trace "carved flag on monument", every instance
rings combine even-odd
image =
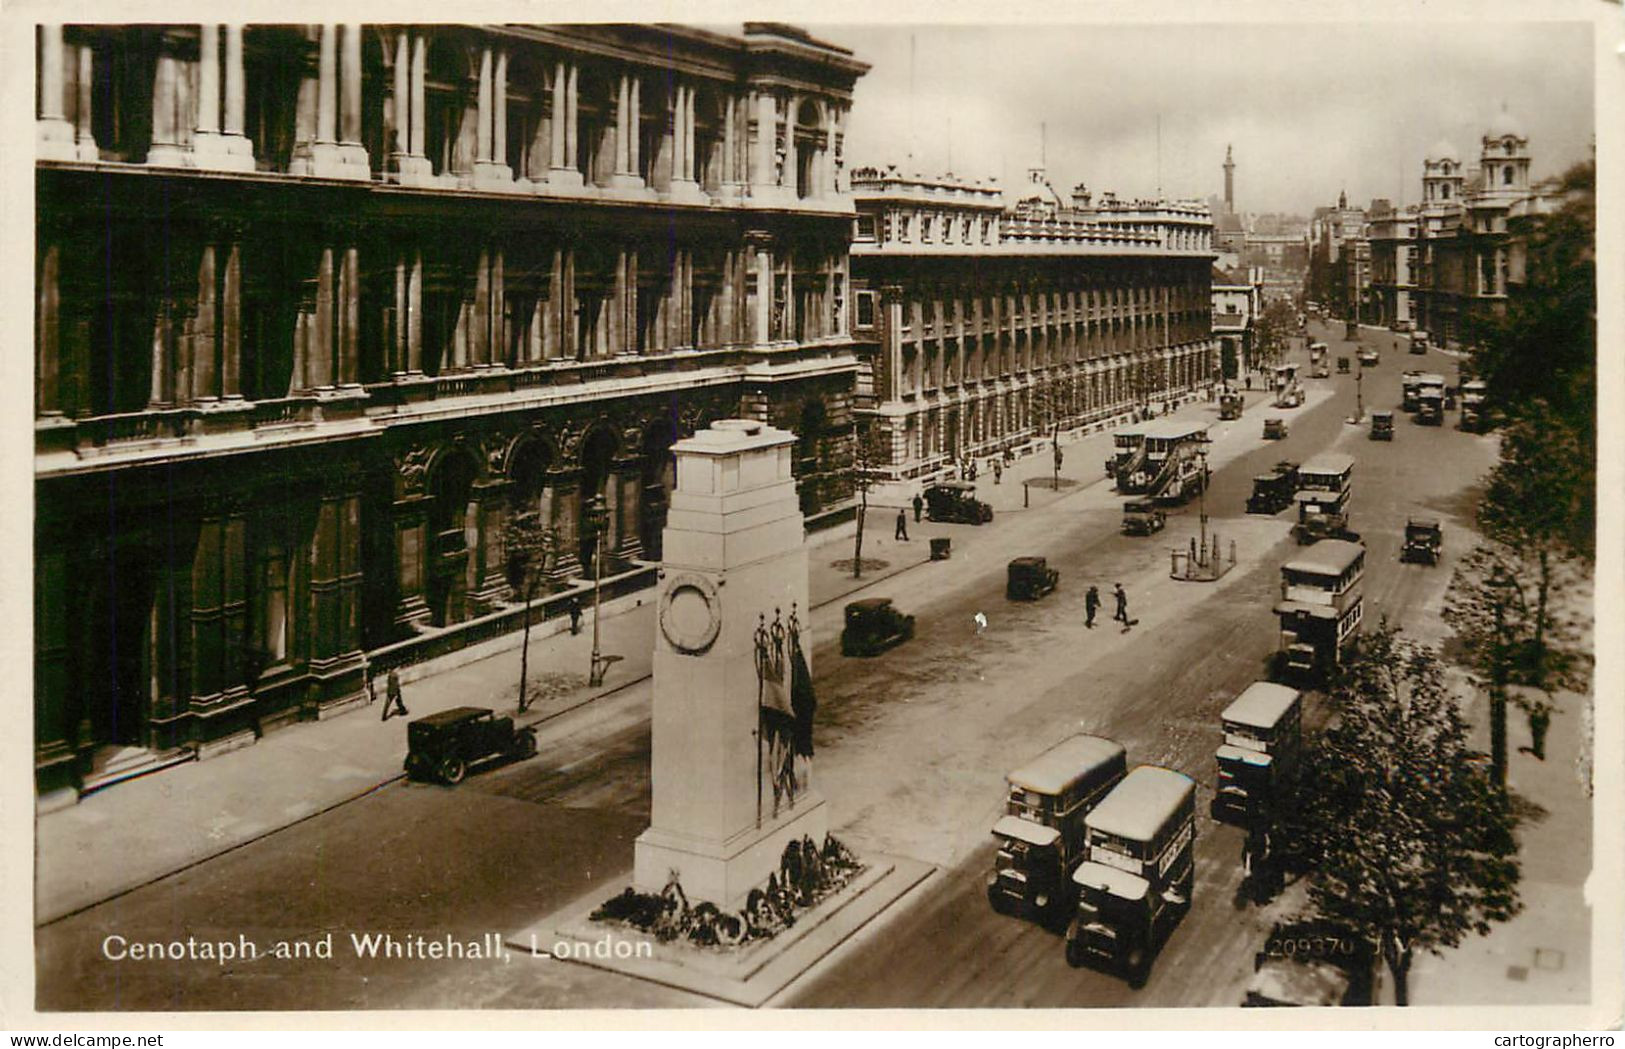
[[[809,787],[811,748],[811,721],[816,705],[806,661],[799,642],[800,626],[795,606],[786,622],[777,608],[771,625],[761,614],[756,634],[756,659],[759,687],[759,757],[758,818],[794,807],[797,796]],[[766,811],[766,798],[771,797],[771,809]]]

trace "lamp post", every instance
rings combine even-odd
[[[1356,414],[1355,418],[1357,422],[1363,419],[1363,372],[1364,366],[1362,361],[1356,374],[1357,402]]]
[[[601,587],[603,539],[608,519],[608,509],[601,493],[594,496],[586,511],[587,523],[593,534],[593,633],[589,685],[596,686],[601,684],[608,667],[618,657],[604,657],[601,652],[600,620],[601,616]]]

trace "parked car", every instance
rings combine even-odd
[[[1390,330],[1397,333],[1407,333],[1411,331],[1413,327],[1413,322],[1408,319],[1401,319],[1393,322],[1390,326]]]
[[[1045,557],[1025,556],[1012,559],[1007,565],[1007,600],[1036,600],[1056,589],[1058,582],[1058,570],[1048,568]]]
[[[1284,439],[1288,434],[1288,429],[1284,420],[1278,417],[1273,417],[1265,420],[1263,428],[1263,439]]]
[[[1380,978],[1379,959],[1373,945],[1352,929],[1324,918],[1275,924],[1255,958],[1255,974],[1245,991],[1244,1006],[1261,1007],[1373,1006]]]
[[[1359,362],[1362,367],[1376,367],[1380,362],[1380,355],[1377,349],[1373,347],[1363,347],[1357,355]]]
[[[878,597],[849,602],[844,609],[844,627],[841,637],[841,652],[843,656],[873,656],[912,638],[914,634],[915,616],[902,614],[894,608],[890,598]]]
[[[1394,433],[1394,416],[1392,411],[1382,410],[1376,410],[1371,413],[1371,426],[1369,436],[1369,440],[1377,440],[1392,441]]]
[[[405,771],[415,779],[435,778],[448,785],[455,785],[463,780],[470,766],[496,758],[526,759],[538,752],[535,728],[516,728],[512,717],[499,717],[489,708],[463,706],[411,720],[408,725],[408,754],[405,760]]]
[[[1165,525],[1165,513],[1150,500],[1144,499],[1125,500],[1121,529],[1124,535],[1150,535],[1162,529]]]
[[[924,493],[928,518],[934,522],[980,524],[992,521],[993,511],[989,504],[975,498],[975,486],[969,482],[957,481],[941,481],[927,488]]]
[[[1409,518],[1406,523],[1404,541],[1400,556],[1402,562],[1426,563],[1430,565],[1437,565],[1442,545],[1442,530],[1439,520],[1432,518]]]

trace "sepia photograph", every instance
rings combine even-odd
[[[1595,1030],[1620,1009],[1618,668],[1618,443],[1599,457],[1599,389],[1618,391],[1619,299],[1619,4],[1584,0],[1536,5],[1075,8],[817,7],[619,11],[517,4],[492,21],[444,22],[454,8],[17,6],[8,12],[7,115],[34,138],[9,158],[11,348],[12,456],[27,511],[12,524],[14,673],[9,812],[19,1025],[152,1024],[179,1013],[252,1028],[283,1014],[358,1013],[363,1027],[423,1009],[554,1022],[576,1010],[720,1010],[818,1025],[822,1010],[912,1010],[908,1022],[954,1025],[952,1010],[1112,1012],[1047,1024],[1247,1026],[1268,1006],[1276,1024],[1519,1028],[1513,1010]]]

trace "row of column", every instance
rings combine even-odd
[[[293,173],[361,180],[371,179],[370,159],[362,140],[362,26],[358,24],[324,24],[319,27],[317,84],[314,140],[298,144],[291,166]]]
[[[40,159],[96,161],[99,155],[92,124],[93,52],[89,46],[81,45],[65,48],[62,26],[57,23],[38,26],[40,70],[36,118],[36,146]]]

